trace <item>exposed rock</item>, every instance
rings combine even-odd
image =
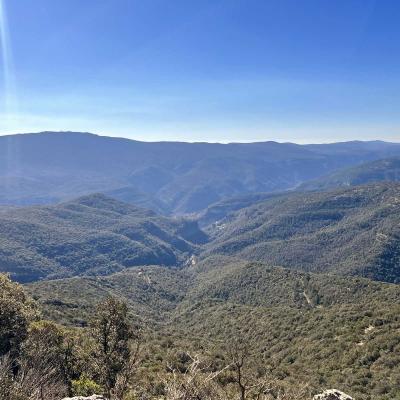
[[[354,400],[352,397],[338,390],[334,389],[329,389],[331,390],[326,390],[322,393],[314,396],[314,400]]]
[[[70,397],[62,399],[63,400],[107,400],[106,398],[101,395],[91,395],[93,396],[86,397],[82,396]]]

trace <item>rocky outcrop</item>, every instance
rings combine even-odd
[[[86,397],[82,396],[70,397],[62,399],[63,400],[107,400],[106,398],[100,395],[91,395],[93,396]]]
[[[314,396],[314,400],[354,400],[352,397],[338,390],[334,389],[329,389],[331,390],[327,390],[320,394]]]

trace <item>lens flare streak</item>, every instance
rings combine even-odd
[[[17,104],[16,87],[12,53],[11,49],[8,25],[5,0],[0,0],[0,29],[1,61],[2,74],[1,78],[3,82],[3,110],[2,114],[7,118],[9,118],[16,113]]]
[[[13,129],[18,119],[18,110],[15,74],[8,24],[5,0],[0,0],[0,69],[0,79],[3,89],[0,93],[0,116],[1,128],[8,130]],[[19,165],[18,158],[19,152],[17,147],[7,139],[6,145],[5,160],[5,168],[3,172],[3,185],[2,189],[6,197],[9,190],[9,184],[15,180],[11,178],[17,174]],[[19,185],[18,180],[16,185]]]

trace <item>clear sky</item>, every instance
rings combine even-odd
[[[1,45],[0,134],[49,130],[72,130],[127,137],[142,140],[231,141],[252,141],[269,140],[303,142],[325,142],[356,139],[379,139],[400,141],[400,0],[62,0],[0,0],[0,27]]]

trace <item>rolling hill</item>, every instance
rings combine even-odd
[[[105,275],[131,266],[156,264],[175,267],[183,262],[206,240],[206,236],[198,227],[195,221],[157,216],[154,212],[112,199],[100,194],[78,198],[72,201],[52,206],[41,206],[27,207],[5,210],[0,215],[0,271],[10,273],[13,279],[25,282],[40,279],[79,275]]]
[[[343,275],[358,275],[377,280],[392,282],[400,282],[400,185],[393,183],[383,183],[319,193],[289,193],[273,196],[269,199],[242,209],[229,215],[212,226],[209,231],[212,239],[203,253],[203,257],[212,254],[219,254],[307,271],[322,272],[332,272]]]
[[[340,168],[386,157],[400,155],[400,144],[377,142],[353,142],[322,145],[302,145],[272,142],[219,144],[214,143],[144,142],[72,132],[60,133],[44,132],[42,133],[5,136],[0,136],[0,204],[23,205],[56,203],[94,192],[100,192],[159,212],[176,214],[195,213],[222,199],[258,192],[273,192],[293,188],[308,180],[317,178]]]

